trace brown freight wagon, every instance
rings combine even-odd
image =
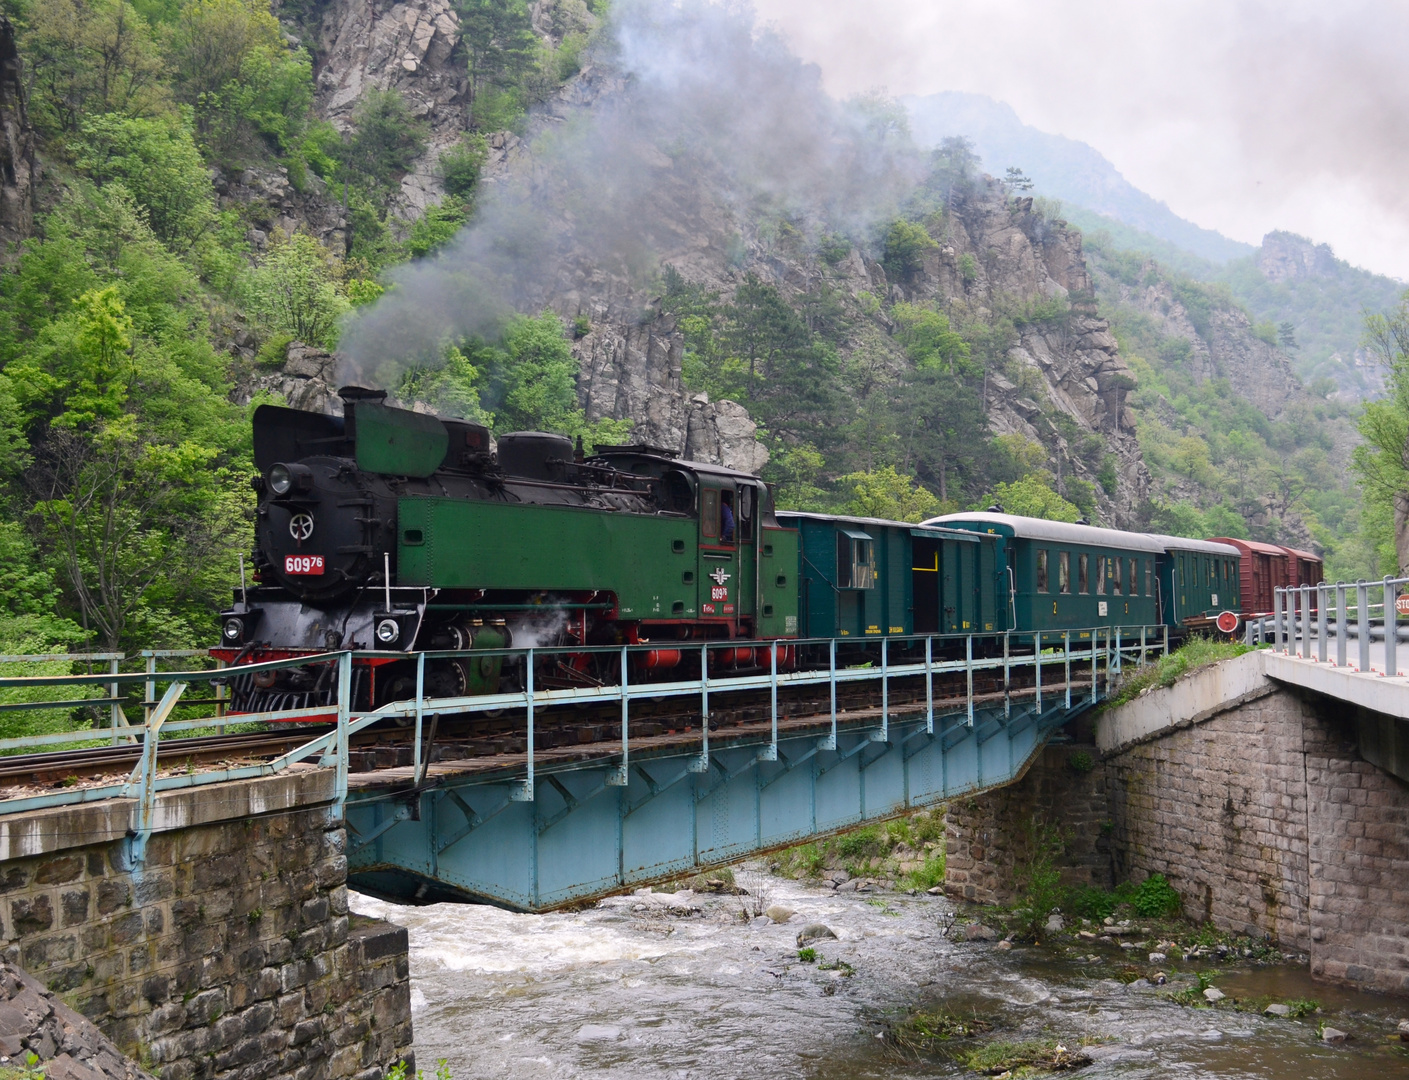
[[[1300,583],[1295,580],[1294,558],[1290,549],[1254,541],[1223,537],[1216,537],[1213,541],[1230,545],[1238,549],[1240,557],[1241,613],[1244,617],[1270,614],[1273,610],[1273,590]]]
[[[1314,586],[1324,581],[1323,560],[1313,553],[1288,547],[1282,547],[1289,557],[1289,584],[1293,586],[1309,585]]]

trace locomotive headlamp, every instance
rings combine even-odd
[[[314,479],[312,471],[307,465],[276,463],[270,469],[268,475],[268,486],[276,496],[283,496],[295,491],[306,491],[312,488]]]
[[[225,620],[222,627],[222,635],[227,642],[238,643],[244,635],[244,623],[240,618],[232,617]]]
[[[399,623],[395,619],[387,618],[378,622],[375,632],[379,643],[385,645],[392,645],[399,639],[401,631]]]

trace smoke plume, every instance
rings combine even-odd
[[[447,340],[494,333],[508,312],[565,307],[587,295],[627,301],[654,282],[663,260],[719,268],[737,261],[760,221],[786,222],[806,238],[826,232],[864,238],[902,202],[918,173],[918,160],[908,143],[863,106],[838,103],[822,90],[818,68],[799,61],[775,33],[756,25],[750,8],[691,0],[681,3],[623,0],[614,9],[584,72],[530,124],[526,155],[484,190],[474,220],[436,256],[399,268],[390,291],[348,323],[341,338],[345,378],[392,386],[407,363],[434,363]]]

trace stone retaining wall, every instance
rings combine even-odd
[[[148,841],[144,860],[134,865],[129,841],[114,838],[92,809],[72,808],[66,827],[48,811],[40,853],[16,856],[14,835],[1,836],[11,854],[0,866],[0,933],[4,959],[18,964],[99,1026],[117,1045],[163,1080],[382,1080],[386,1069],[412,1052],[406,930],[348,914],[344,828],[315,778],[302,782],[304,796],[276,800],[278,809],[157,832]],[[242,785],[225,785],[189,792],[193,812],[219,801],[245,810],[268,804],[267,793],[243,786],[248,806],[233,798]]]
[[[1015,857],[1034,816],[1080,839],[1067,877],[1101,883],[1093,873],[1094,854],[1105,850],[1089,828],[1098,816],[1113,823],[1108,847],[1114,880],[1139,880],[1162,873],[1181,895],[1186,916],[1238,933],[1267,936],[1309,956],[1313,975],[1366,988],[1409,994],[1409,886],[1404,879],[1409,852],[1409,785],[1358,756],[1356,708],[1334,700],[1269,683],[1226,704],[1117,745],[1091,774],[1082,775],[1058,763],[1069,747],[1052,747],[1017,785],[950,806],[948,888],[954,895],[987,903],[1011,898]]]

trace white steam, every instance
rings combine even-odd
[[[682,3],[624,0],[616,5],[589,66],[549,112],[535,119],[526,157],[506,180],[486,185],[475,220],[437,256],[398,269],[389,293],[348,323],[343,334],[344,378],[389,387],[407,363],[434,363],[447,340],[494,333],[508,312],[569,307],[586,296],[639,305],[664,260],[724,270],[761,220],[788,221],[807,238],[827,231],[862,238],[888,217],[913,186],[919,163],[908,144],[879,129],[864,110],[842,106],[822,92],[818,70],[795,57],[774,33],[756,27],[750,8],[690,0]]]

